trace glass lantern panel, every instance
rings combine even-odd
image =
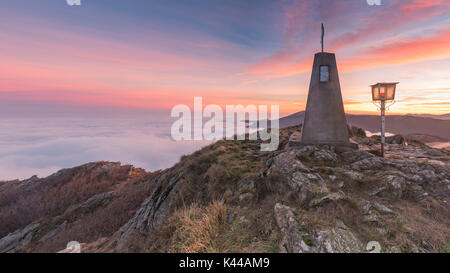
[[[380,100],[379,92],[378,92],[379,90],[377,85],[373,85],[375,86],[372,86],[372,96],[373,100]]]
[[[380,94],[378,95],[380,95],[380,99],[386,99],[386,92],[387,94],[386,90],[386,86],[381,85],[379,90]]]
[[[393,100],[395,95],[395,85],[393,84],[389,85],[388,85],[386,89],[387,89],[386,95],[386,99],[389,100]]]

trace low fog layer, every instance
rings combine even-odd
[[[173,141],[170,135],[170,121],[161,121],[150,118],[118,118],[112,119],[88,118],[16,118],[0,119],[0,180],[24,179],[34,175],[44,177],[51,174],[60,169],[71,167],[94,161],[118,161],[151,171],[172,166],[182,155],[190,153],[209,143],[205,141],[187,141],[177,142]]]

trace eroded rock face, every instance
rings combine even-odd
[[[127,249],[123,247],[127,241],[134,232],[144,231],[149,232],[159,225],[168,213],[171,205],[171,201],[176,193],[178,184],[182,178],[183,174],[179,173],[170,178],[167,177],[167,173],[163,173],[150,182],[159,184],[158,185],[148,198],[143,202],[140,208],[136,213],[119,231],[119,238],[117,242],[117,251],[123,251],[127,252]],[[168,184],[166,181],[168,178]]]
[[[392,193],[396,197],[401,198],[408,195],[411,199],[418,200],[422,199],[430,194],[437,197],[443,198],[450,203],[450,172],[447,168],[437,164],[385,158],[374,157],[358,161],[351,164],[351,168],[361,171],[372,171],[377,172],[377,176],[387,182],[390,185],[384,189]],[[388,169],[391,171],[386,171]]]
[[[345,194],[341,191],[337,192],[334,192],[319,198],[315,199],[312,200],[309,205],[310,207],[319,206],[320,206],[328,202],[335,202],[341,200],[345,198]]]
[[[340,220],[336,220],[336,225],[332,228],[318,231],[314,239],[314,243],[317,247],[317,252],[324,253],[357,253],[364,252],[364,246],[360,240],[355,236],[354,232],[350,229]]]
[[[364,251],[363,245],[361,242],[349,228],[341,221],[337,220],[335,226],[331,228],[316,231],[310,234],[304,230],[295,218],[293,211],[290,207],[277,203],[274,208],[275,219],[282,235],[282,239],[280,243],[280,252],[295,253],[314,253],[318,252],[323,253],[347,253],[360,252]]]
[[[267,173],[277,172],[286,177],[288,185],[293,191],[297,192],[300,201],[300,205],[308,205],[313,198],[328,193],[328,189],[325,184],[322,177],[318,173],[314,173],[299,160],[299,155],[304,157],[307,154],[314,154],[314,149],[310,149],[311,146],[307,146],[303,149],[299,150],[295,149],[289,150],[280,154],[274,158],[273,162]],[[334,158],[331,155],[330,158]]]
[[[289,174],[295,171],[307,170],[307,169],[301,161],[297,158],[297,154],[295,150],[291,150],[291,151],[284,152],[280,154],[273,158],[269,171],[275,171],[275,170],[285,174]]]
[[[305,146],[295,151],[296,156],[302,160],[308,161],[319,162],[327,165],[329,164],[333,165],[337,163],[338,163],[338,157],[333,146],[324,145],[322,146],[308,145],[310,146]]]
[[[20,230],[15,231],[0,239],[0,253],[11,253],[15,252],[19,248],[29,244],[33,238],[38,229],[40,225],[39,223],[33,223]]]
[[[308,205],[311,200],[317,196],[328,193],[328,189],[319,175],[309,173],[295,172],[292,176],[288,181],[288,185],[294,190],[298,192],[299,200],[302,206]]]
[[[398,134],[393,136],[387,137],[386,138],[386,143],[395,144],[404,144],[406,140],[402,135],[398,135]]]
[[[396,198],[402,198],[402,195],[403,196],[407,186],[405,177],[407,177],[404,173],[397,171],[382,171],[384,172],[380,172],[376,175],[379,177],[383,180],[387,182],[387,187],[384,188],[380,190],[377,194],[381,192],[386,190],[393,194]]]
[[[288,207],[281,204],[277,203],[274,208],[274,213],[277,224],[280,229],[282,235],[282,239],[280,243],[280,252],[289,253],[306,253],[311,252],[311,248],[302,240],[307,234],[301,231],[300,226],[295,219],[291,208]]]

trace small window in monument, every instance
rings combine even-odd
[[[329,67],[327,66],[320,66],[320,82],[328,82],[329,80]]]

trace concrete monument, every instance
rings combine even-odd
[[[356,145],[349,142],[349,137],[346,119],[343,104],[335,55],[334,53],[323,52],[323,41],[324,29],[322,24],[322,52],[316,53],[314,57],[314,62],[311,76],[307,103],[303,125],[301,139],[301,145],[312,145],[327,144],[337,146],[357,147]]]

